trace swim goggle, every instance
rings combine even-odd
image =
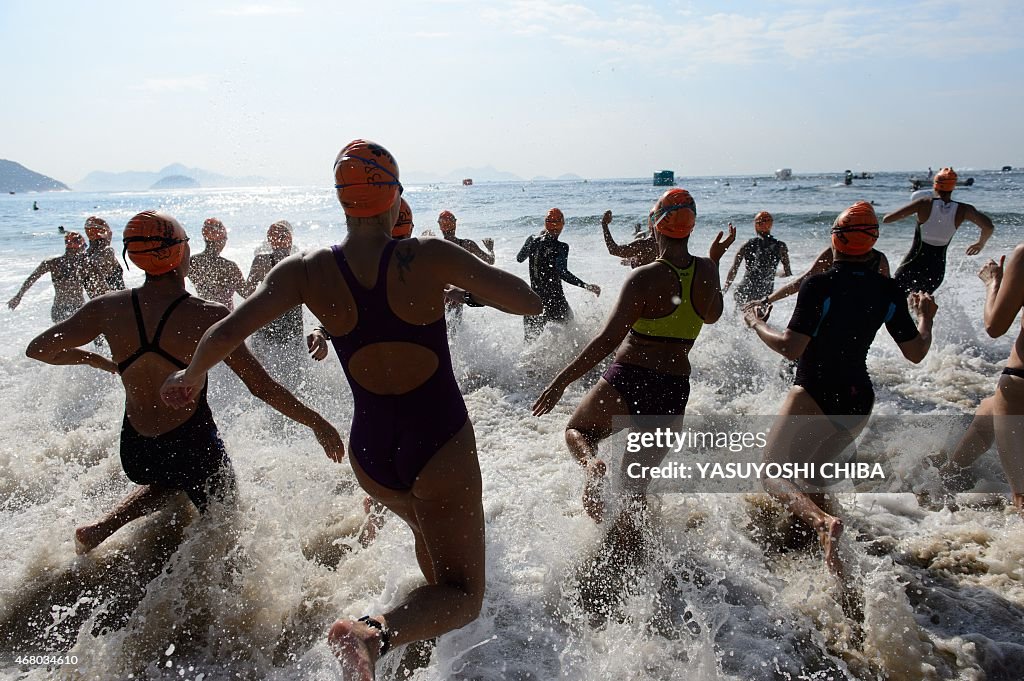
[[[155,247],[146,249],[133,251],[136,254],[141,254],[159,251],[189,241],[189,237],[180,238],[148,236],[136,236],[134,237],[128,237],[123,239],[124,247],[122,253],[122,259],[125,263],[126,267],[130,269],[126,256],[127,252],[127,247],[129,243],[137,243],[144,242],[151,243],[156,242],[161,244]]]

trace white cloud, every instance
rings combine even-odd
[[[956,58],[1020,49],[1019,33],[1024,29],[1024,5],[1002,0],[981,5],[970,0],[924,0],[893,5],[862,0],[853,6],[837,8],[832,3],[798,0],[771,6],[755,4],[745,11],[700,12],[691,7],[670,11],[655,5],[632,2],[597,11],[575,3],[556,0],[513,0],[499,7],[493,6],[483,13],[484,19],[503,30],[519,35],[546,36],[575,50],[601,55],[606,61],[654,63],[683,60],[689,63],[746,64],[776,62],[782,57],[797,61],[847,61],[873,57]]]

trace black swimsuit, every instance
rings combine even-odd
[[[753,237],[740,248],[746,264],[744,277],[735,290],[734,295],[737,304],[742,305],[752,300],[761,300],[773,291],[776,272],[785,248],[785,243],[778,240],[770,235]]]
[[[137,432],[130,422],[126,411],[123,421],[120,442],[120,453],[122,465],[127,476],[131,481],[141,485],[153,485],[184,491],[200,511],[206,510],[211,494],[218,499],[234,488],[234,477],[230,462],[214,422],[207,400],[207,390],[204,384],[195,411],[188,420],[169,431],[156,436],[145,436]],[[130,365],[146,353],[156,353],[179,369],[188,366],[159,346],[160,338],[167,320],[179,304],[190,296],[187,292],[171,303],[161,317],[152,341],[147,339],[137,291],[133,289],[131,293],[139,334],[140,346],[132,355],[118,364],[118,371],[122,376]]]
[[[894,281],[879,274],[874,263],[839,261],[824,273],[810,277],[801,286],[796,307],[788,326],[790,330],[812,337],[799,361],[795,383],[807,391],[826,415],[866,415],[870,413],[874,400],[873,388],[866,366],[866,357],[877,331],[884,324],[896,343],[908,342],[919,334],[909,311],[905,296]]]

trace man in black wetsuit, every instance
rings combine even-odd
[[[739,250],[732,267],[728,273],[723,288],[723,294],[727,292],[733,281],[742,261],[746,261],[746,272],[734,294],[737,306],[741,307],[750,301],[763,299],[773,291],[777,267],[782,263],[784,276],[792,276],[787,245],[772,236],[773,216],[766,211],[761,211],[754,217],[754,225],[757,236],[747,241]]]
[[[588,284],[569,272],[567,265],[569,245],[558,240],[564,225],[564,217],[559,208],[552,208],[545,217],[544,230],[540,235],[530,235],[517,255],[517,261],[521,263],[529,258],[530,285],[544,303],[542,315],[524,317],[525,337],[528,342],[537,337],[549,321],[565,322],[572,319],[572,311],[567,302],[562,285],[563,281],[600,295],[600,287],[594,284]]]

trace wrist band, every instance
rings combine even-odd
[[[391,648],[390,641],[390,633],[381,622],[368,616],[363,616],[357,621],[362,622],[375,629],[380,633],[380,638],[379,657],[383,657]]]

